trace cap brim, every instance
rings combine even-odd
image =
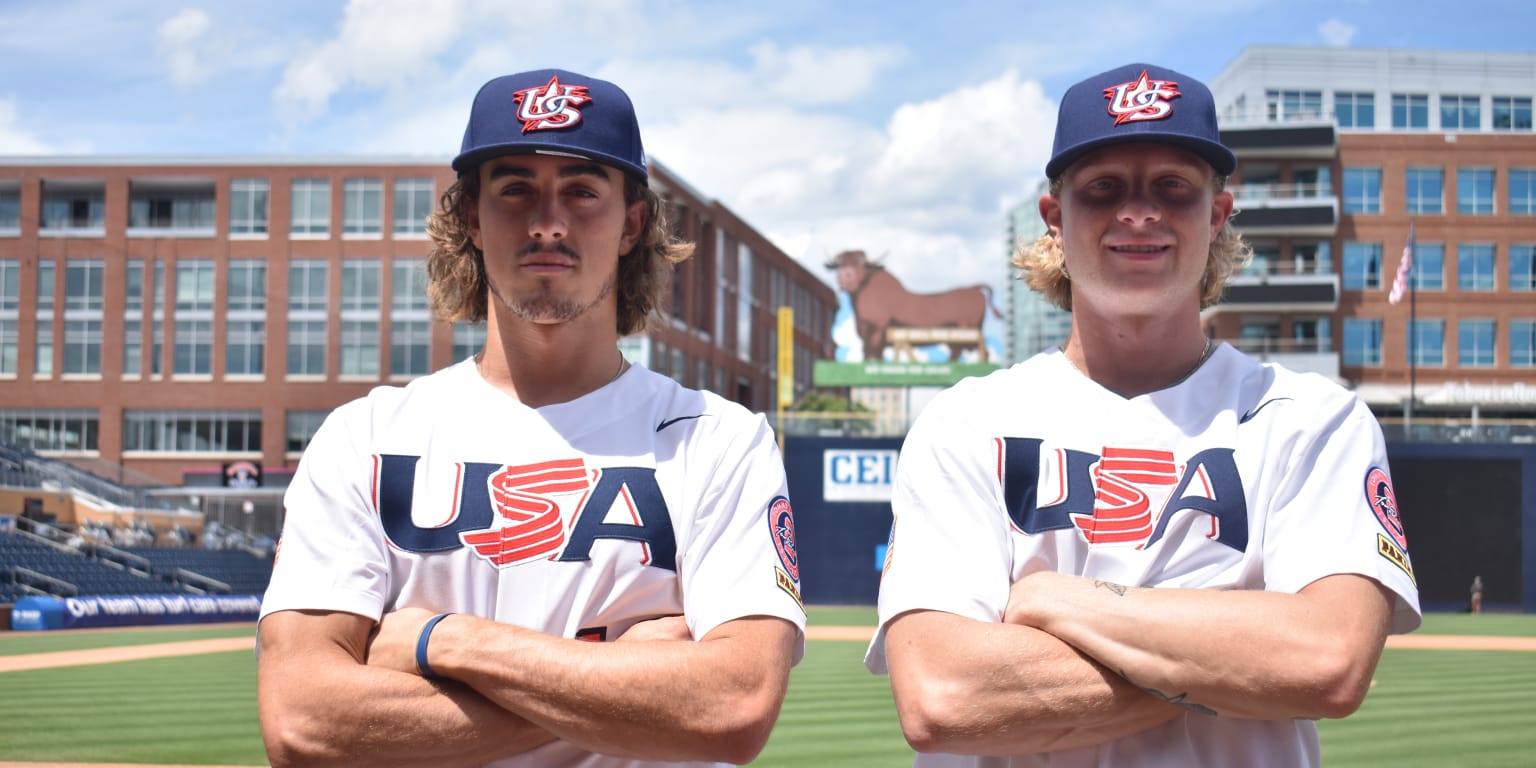
[[[1057,179],[1074,163],[1088,153],[1109,146],[1128,143],[1154,143],[1175,145],[1191,151],[1205,159],[1219,175],[1228,176],[1236,170],[1237,160],[1234,154],[1223,145],[1200,138],[1165,135],[1155,135],[1131,133],[1119,136],[1105,137],[1082,143],[1069,148],[1052,158],[1046,167],[1046,178]]]

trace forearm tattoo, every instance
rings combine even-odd
[[[1093,585],[1097,588],[1102,588],[1107,589],[1113,592],[1118,596],[1124,596],[1128,590],[1128,587],[1116,583],[1100,580],[1096,580]]]
[[[1122,669],[1121,676],[1147,693],[1163,701],[1196,713],[1212,716],[1219,715],[1215,710],[1195,702],[1189,701],[1187,693],[1180,693],[1172,696],[1150,687],[1140,685],[1130,678]]]

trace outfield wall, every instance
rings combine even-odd
[[[1466,610],[1472,578],[1480,574],[1485,585],[1485,609],[1514,609],[1536,614],[1536,446],[1402,443],[1388,446],[1395,488],[1424,609],[1440,611]],[[902,438],[785,437],[785,462],[795,517],[803,596],[809,604],[874,604],[878,596],[879,559],[890,534],[890,484]]]

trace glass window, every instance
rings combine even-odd
[[[1528,319],[1516,319],[1509,322],[1510,335],[1510,367],[1529,368],[1536,368],[1536,320]]]
[[[1494,363],[1494,321],[1490,319],[1463,319],[1458,322],[1458,364],[1462,367],[1492,367]]]
[[[428,216],[432,213],[433,182],[432,178],[401,178],[394,181],[393,233],[397,235],[424,235]]]
[[[405,311],[419,311],[424,313],[429,310],[429,299],[426,286],[427,282],[425,261],[415,259],[395,261],[392,266],[392,288],[391,309],[396,312]]]
[[[176,262],[176,299],[175,308],[178,313],[189,311],[211,312],[214,307],[215,265],[211,260],[199,259],[187,259]]]
[[[51,313],[55,308],[56,267],[54,261],[50,259],[38,259],[37,276],[36,308],[41,313],[46,312]]]
[[[326,337],[326,319],[300,320],[290,319],[288,329],[288,358],[287,373],[292,376],[317,377],[325,375]]]
[[[261,376],[264,371],[264,349],[265,323],[261,320],[231,318],[226,321],[227,342],[226,347],[226,374],[233,376]]]
[[[53,357],[54,351],[53,320],[40,318],[36,322],[36,345],[35,376],[39,378],[50,378],[53,374]]]
[[[45,183],[42,198],[42,214],[41,229],[46,231],[101,230],[104,226],[104,185],[97,183],[82,184],[77,182],[53,184]]]
[[[19,189],[0,183],[0,234],[12,235],[19,234],[20,226],[20,194]]]
[[[249,311],[264,312],[266,305],[265,297],[266,264],[263,260],[244,259],[229,261],[227,284],[227,309],[231,312]]]
[[[1272,90],[1265,91],[1269,121],[1306,120],[1320,118],[1322,113],[1322,91],[1280,90]]]
[[[1445,361],[1444,352],[1444,321],[1440,319],[1423,319],[1410,322],[1408,328],[1408,350],[1416,357],[1409,363],[1418,366],[1443,366]]]
[[[1343,287],[1347,290],[1363,290],[1379,288],[1381,284],[1381,269],[1382,247],[1380,243],[1345,242],[1344,246],[1343,263]]]
[[[379,235],[382,231],[382,205],[383,183],[380,178],[349,178],[343,182],[343,235]]]
[[[76,319],[66,315],[64,322],[64,339],[61,372],[66,375],[82,375],[99,376],[101,371],[102,323],[101,319]]]
[[[460,362],[476,355],[483,349],[486,336],[486,327],[483,322],[474,324],[461,322],[454,324],[452,332],[453,340],[453,362]]]
[[[289,453],[299,453],[306,449],[310,441],[327,416],[327,411],[288,411],[285,416],[286,426],[285,450]]]
[[[1413,251],[1412,279],[1415,290],[1443,291],[1445,286],[1444,273],[1444,243],[1415,243]]]
[[[0,259],[0,312],[9,312],[13,313],[19,310],[20,304],[20,260],[12,258]]]
[[[237,178],[231,180],[229,233],[234,236],[266,235],[268,231],[269,191],[269,181],[264,178]]]
[[[1408,168],[1406,172],[1406,189],[1405,200],[1407,212],[1413,214],[1443,214],[1443,170],[1439,168]]]
[[[291,232],[293,236],[322,237],[329,235],[330,203],[330,185],[327,179],[295,179],[292,183],[292,193]]]
[[[1494,169],[1459,168],[1457,174],[1458,198],[1458,213],[1464,214],[1481,215],[1492,214],[1494,210]]]
[[[1530,243],[1517,243],[1509,245],[1509,264],[1508,289],[1512,291],[1523,291],[1527,292],[1536,290],[1536,244]]]
[[[212,374],[213,323],[211,319],[190,319],[178,314],[175,323],[173,374],[180,375],[204,376]]]
[[[1536,169],[1524,168],[1514,168],[1509,170],[1508,212],[1512,215],[1536,215]]]
[[[1345,168],[1343,177],[1344,191],[1343,209],[1345,213],[1357,213],[1372,214],[1381,212],[1381,168]]]
[[[289,303],[290,311],[316,312],[325,313],[327,306],[327,262],[320,260],[295,260],[290,262]]]
[[[1382,345],[1381,339],[1382,323],[1380,318],[1343,318],[1343,338],[1344,344],[1343,361],[1346,366],[1380,366],[1382,357],[1381,353]]]
[[[342,267],[342,284],[341,307],[343,313],[356,312],[370,312],[376,317],[381,305],[381,290],[380,281],[381,263],[374,259],[343,260]]]
[[[94,410],[38,409],[2,409],[0,413],[0,441],[38,452],[94,452],[98,450],[99,416]]]
[[[1335,97],[1335,111],[1339,128],[1367,129],[1374,128],[1374,94],[1370,92],[1336,92]]]
[[[1392,94],[1392,128],[1397,129],[1427,129],[1429,125],[1428,94],[1399,94]]]
[[[1452,130],[1473,131],[1481,129],[1480,116],[1480,95],[1440,95],[1441,111],[1441,130]]]
[[[1458,244],[1457,281],[1458,289],[1466,291],[1492,291],[1495,287],[1494,269],[1495,263],[1494,245],[1485,243],[1471,244]]]
[[[429,372],[429,357],[430,325],[427,319],[415,319],[411,320],[395,319],[391,323],[391,376],[419,376]]]
[[[124,318],[123,333],[123,352],[122,373],[125,378],[137,378],[142,375],[143,335],[143,323],[141,318],[137,316]]]
[[[104,303],[104,261],[97,259],[71,259],[66,262],[65,313],[82,311],[100,313]]]
[[[216,195],[212,183],[168,184],[156,181],[152,183],[130,183],[129,230],[139,229],[164,230],[212,234],[216,227]]]
[[[18,366],[19,347],[20,263],[19,259],[0,259],[0,377],[14,377],[19,373]]]
[[[1505,97],[1495,96],[1491,98],[1492,108],[1492,129],[1497,130],[1531,131],[1533,127],[1533,117],[1532,101],[1531,97]]]
[[[12,378],[19,373],[18,363],[19,351],[19,320],[0,313],[0,377]]]
[[[753,285],[754,260],[752,250],[742,243],[738,248],[738,270],[737,352],[740,360],[751,360],[752,322],[752,306],[754,302]],[[659,366],[657,370],[666,370],[665,365]]]
[[[379,376],[380,344],[379,322],[375,320],[364,320],[348,319],[344,317],[341,322],[340,374],[344,376],[357,377],[375,377]]]
[[[123,451],[202,453],[256,453],[261,451],[261,415],[259,411],[209,411],[131,410],[123,411]]]

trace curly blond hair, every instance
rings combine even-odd
[[[1071,285],[1063,250],[1054,237],[1048,232],[1031,243],[1017,242],[1011,264],[1021,271],[1020,277],[1031,289],[1041,293],[1054,305],[1066,311],[1072,310]],[[1228,279],[1247,265],[1252,255],[1251,247],[1233,227],[1230,216],[1210,246],[1208,259],[1202,282],[1201,310],[1218,303]],[[1063,184],[1062,179],[1058,178],[1050,181],[1049,194],[1059,199]],[[1216,174],[1213,184],[1215,192],[1220,193],[1225,189],[1226,177]]]
[[[434,315],[447,322],[481,322],[487,318],[489,293],[482,252],[471,242],[466,212],[475,204],[480,189],[477,169],[462,176],[441,195],[438,209],[429,217],[427,230],[432,246],[426,261],[429,298]],[[664,201],[645,183],[627,174],[624,179],[625,206],[644,201],[647,207],[641,236],[630,252],[620,259],[615,287],[618,299],[617,330],[622,337],[644,330],[649,318],[658,311],[668,293],[673,266],[691,256],[696,245],[675,238],[668,223]]]

